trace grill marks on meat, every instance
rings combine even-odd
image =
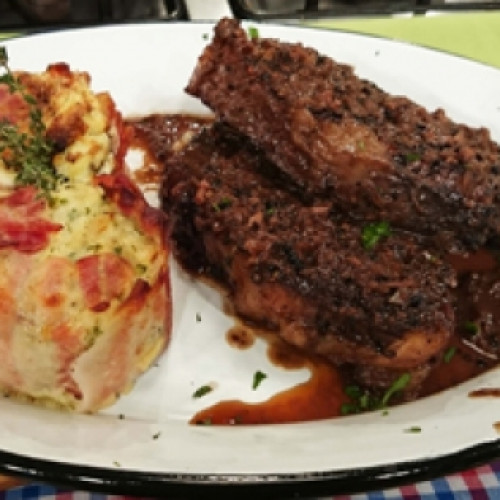
[[[171,216],[173,224],[174,253],[189,270],[216,278],[229,289],[237,314],[275,329],[285,340],[307,352],[318,354],[339,365],[352,364],[357,377],[370,387],[388,387],[398,373],[411,372],[414,392],[432,363],[447,345],[453,328],[453,306],[450,290],[455,278],[449,267],[423,250],[417,236],[397,231],[368,251],[362,246],[361,228],[345,220],[320,200],[308,205],[284,188],[280,172],[248,140],[226,125],[217,122],[211,129],[206,129],[168,163],[162,187],[163,206]]]
[[[249,39],[236,20],[224,19],[216,26],[214,39],[201,56],[186,90],[214,110],[219,117],[248,137],[275,163],[306,200],[324,198],[340,209],[360,219],[390,220],[393,225],[439,237],[440,241],[459,249],[479,247],[500,232],[500,146],[492,141],[487,130],[470,128],[453,122],[440,110],[431,113],[406,98],[389,95],[372,83],[357,77],[350,66],[337,63],[311,49],[267,39]]]

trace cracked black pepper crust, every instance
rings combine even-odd
[[[395,231],[368,250],[362,244],[362,225],[354,224],[321,200],[308,204],[281,186],[281,174],[250,142],[228,126],[217,122],[212,129],[207,128],[184,149],[172,158],[166,166],[162,188],[163,207],[171,215],[174,253],[189,270],[218,279],[232,291],[240,312],[254,320],[268,321],[282,330],[294,323],[301,335],[288,334],[288,340],[312,352],[319,352],[337,363],[356,362],[356,355],[351,348],[358,346],[390,361],[395,355],[394,344],[412,330],[420,330],[443,337],[440,343],[444,347],[453,329],[453,300],[451,292],[456,277],[450,267],[423,247],[418,236],[402,231]],[[251,292],[268,294],[270,303],[289,305],[267,307]],[[349,353],[337,351],[338,338],[350,345]],[[330,351],[323,340],[332,336],[337,338]],[[424,354],[421,361],[432,357]]]
[[[307,199],[323,197],[358,219],[385,219],[397,226],[436,237],[439,244],[459,250],[477,248],[500,234],[500,146],[492,141],[487,129],[470,127],[451,121],[441,109],[430,112],[406,98],[390,95],[369,81],[357,77],[350,66],[338,63],[309,48],[268,39],[249,39],[237,20],[224,18],[216,25],[214,38],[201,56],[187,87],[188,93],[198,97],[220,117],[256,143]]]

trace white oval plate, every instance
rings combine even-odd
[[[360,491],[441,475],[500,456],[499,436],[493,424],[500,419],[500,399],[470,399],[467,394],[473,389],[500,386],[500,372],[496,370],[435,396],[394,408],[385,417],[378,412],[357,416],[300,424],[225,427],[191,426],[187,422],[195,412],[220,400],[238,398],[248,402],[267,399],[270,395],[307,379],[307,370],[285,371],[270,365],[261,342],[246,352],[230,348],[224,335],[233,322],[222,313],[217,294],[191,281],[173,268],[174,328],[172,344],[158,365],[143,376],[133,391],[100,415],[69,415],[0,399],[0,470],[47,481],[128,494],[155,495],[201,493],[232,494],[329,494]],[[72,30],[27,36],[6,42],[12,69],[43,70],[48,63],[66,61],[73,69],[89,71],[95,91],[108,90],[126,117],[157,112],[206,112],[198,102],[184,94],[183,89],[212,29],[212,24],[169,23],[124,25]],[[431,109],[442,106],[454,120],[489,128],[495,140],[500,140],[500,71],[459,57],[393,41],[347,33],[261,24],[258,28],[261,36],[301,42],[356,68],[358,75],[369,78],[391,93],[404,94]],[[216,390],[200,400],[192,399],[194,389],[210,382],[216,383]],[[263,370],[269,376],[256,392],[250,388],[254,371]],[[414,425],[422,428],[420,433],[405,432]]]

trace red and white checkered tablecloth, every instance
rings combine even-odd
[[[500,499],[500,460],[487,465],[432,480],[390,489],[359,494],[324,497],[320,499],[343,500],[430,500],[434,499],[443,500],[491,500]],[[138,497],[111,495],[81,491],[73,491],[40,484],[29,484],[0,492],[0,500],[33,500],[37,499],[48,500],[133,500],[146,499],[146,497]]]

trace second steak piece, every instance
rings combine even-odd
[[[351,67],[334,61],[298,44],[289,44],[267,39],[249,39],[236,20],[224,19],[216,26],[214,38],[201,56],[187,87],[188,93],[198,97],[220,117],[256,143],[299,189],[306,198],[323,197],[359,219],[386,219],[401,227],[440,237],[449,246],[454,244],[461,248],[477,247],[500,233],[500,146],[493,142],[485,129],[474,129],[452,122],[441,109],[431,113],[406,98],[389,95],[372,83],[357,77]]]
[[[356,379],[370,388],[387,389],[402,372],[412,376],[406,398],[414,397],[433,360],[437,360],[447,345],[453,329],[454,318],[451,291],[455,278],[452,270],[421,247],[417,238],[409,234],[393,233],[376,242],[366,242],[366,230],[337,217],[326,204],[319,203],[307,206],[284,189],[274,167],[243,137],[226,126],[217,124],[211,129],[205,130],[167,164],[162,189],[163,206],[173,222],[174,254],[193,272],[215,278],[226,286],[238,314],[275,330],[283,339],[306,352],[325,357],[333,363],[352,367]]]

